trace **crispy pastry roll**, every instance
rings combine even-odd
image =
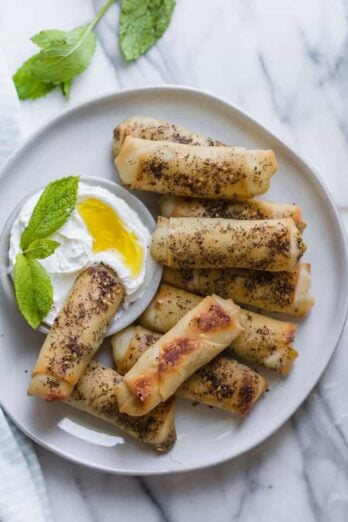
[[[101,344],[104,338],[110,321],[123,301],[124,290],[116,274],[105,265],[99,264],[88,268],[78,276],[71,292],[62,309],[57,316],[45,340],[36,363],[32,372],[32,378],[27,394],[51,401],[68,399],[74,387]]]
[[[267,387],[267,382],[265,378],[258,373],[247,366],[227,357],[223,355],[220,355],[193,374],[178,390],[178,397],[200,402],[215,407],[243,416],[249,413],[255,403],[265,391]]]
[[[223,147],[195,146],[165,141],[143,140],[127,136],[115,161],[116,166],[123,182],[131,188],[181,196],[202,197],[217,199],[247,199],[259,194],[263,194],[268,190],[271,178],[276,171],[277,165],[274,153],[270,150],[251,150],[235,147]]]
[[[279,203],[257,200],[248,200],[232,202],[227,200],[195,199],[165,195],[160,200],[161,215],[168,218],[173,217],[189,217],[218,218],[242,220],[256,220],[275,219],[292,218],[300,231],[304,230],[306,223],[303,219],[300,207],[294,204]]]
[[[131,325],[120,332],[115,334],[111,337],[112,353],[113,359],[115,363],[117,372],[121,375],[125,375],[134,365],[144,352],[158,341],[163,335],[157,331],[153,331],[138,325]]]
[[[66,404],[107,421],[140,441],[151,445],[160,452],[169,451],[176,439],[176,435],[174,419],[175,402],[171,399],[155,408],[152,412],[143,417],[133,417],[120,413],[114,391],[115,386],[122,381],[122,377],[114,370],[103,366],[93,360],[87,367],[74,389]]]
[[[221,142],[195,133],[180,126],[145,116],[133,116],[122,121],[114,130],[114,136],[112,148],[113,156],[117,156],[124,141],[127,136],[131,136],[135,138],[157,141],[168,141],[187,144],[197,146],[197,145],[206,146],[222,146]]]
[[[189,311],[199,304],[203,299],[203,297],[167,284],[162,283],[153,299],[141,316],[139,317],[138,321],[140,325],[149,330],[158,332],[163,334],[167,332]]]
[[[157,227],[152,237],[151,253],[156,260],[172,268],[245,268],[275,272],[293,270],[306,249],[300,233],[292,219],[250,221],[243,221],[214,218],[168,218],[158,217]]]
[[[165,268],[163,274],[163,281],[174,286],[194,292],[203,296],[212,293],[216,293],[224,298],[230,298],[240,304],[253,306],[265,310],[303,317],[308,313],[314,304],[314,300],[311,294],[311,265],[307,263],[301,263],[291,272],[264,272],[251,270],[235,269],[176,270]]]
[[[292,345],[296,331],[296,323],[281,321],[242,309],[240,309],[240,322],[244,330],[229,346],[230,350],[246,361],[254,364],[258,364],[284,375],[289,373],[298,354]],[[185,314],[199,303],[202,297],[166,284],[162,284],[154,298],[139,320],[140,325],[150,330],[165,333],[175,325]]]
[[[136,416],[143,415],[150,411],[161,402],[166,400],[175,393],[178,387],[196,371],[215,357],[241,333],[242,329],[239,323],[239,308],[230,300],[224,300],[217,296],[209,296],[190,311],[166,334],[141,356],[136,363],[124,377],[123,381],[115,387],[115,391],[121,412]]]
[[[266,389],[267,383],[263,377],[248,367],[224,355],[219,355],[209,363],[198,370],[177,389],[176,396],[210,405],[240,415],[244,415],[249,412],[253,405]],[[131,326],[112,337],[113,355],[118,371],[126,373],[130,369],[146,350],[150,348],[162,335],[152,332],[140,326]]]

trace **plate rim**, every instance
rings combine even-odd
[[[339,321],[336,321],[334,345],[330,353],[325,358],[315,380],[302,389],[301,398],[294,401],[292,406],[287,413],[258,439],[246,448],[242,448],[232,454],[225,453],[225,455],[177,468],[164,468],[160,470],[129,469],[99,465],[84,459],[76,457],[48,442],[39,438],[28,430],[13,418],[0,397],[0,405],[16,426],[32,440],[44,448],[69,461],[93,469],[109,473],[132,476],[136,475],[141,476],[162,475],[176,473],[182,473],[212,467],[238,457],[258,446],[275,433],[289,420],[308,397],[312,390],[318,383],[329,363],[341,339],[347,319],[348,311],[348,249],[347,238],[342,218],[339,213],[335,202],[328,188],[317,171],[292,148],[274,134],[264,125],[260,123],[247,112],[220,97],[200,89],[188,86],[171,84],[162,86],[156,85],[129,89],[124,88],[115,93],[93,97],[66,110],[49,120],[28,136],[16,150],[9,156],[0,169],[0,183],[6,173],[23,153],[45,133],[65,119],[93,106],[100,103],[105,103],[123,96],[141,95],[141,93],[188,93],[206,98],[213,103],[217,103],[236,113],[239,117],[250,123],[262,133],[267,135],[288,154],[303,166],[309,173],[309,177],[326,197],[336,222],[344,255],[341,260],[344,277],[341,282],[342,296],[344,294],[343,305],[339,311]]]

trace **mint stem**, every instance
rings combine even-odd
[[[114,2],[114,0],[108,0],[108,1],[99,11],[94,19],[91,23],[90,26],[92,30],[97,24],[111,6]]]

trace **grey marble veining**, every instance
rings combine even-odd
[[[177,0],[177,6],[170,29],[156,46],[136,63],[125,64],[117,43],[115,22],[119,6],[113,6],[97,28],[98,45],[96,55],[89,69],[73,85],[70,106],[92,97],[130,87],[158,84],[185,84],[207,90],[241,106],[297,150],[320,172],[340,206],[344,221],[348,227],[348,185],[346,167],[348,163],[348,58],[348,2],[344,0],[307,0],[303,2],[264,0]],[[305,403],[288,423],[264,443],[244,456],[211,469],[165,477],[138,478],[106,475],[74,465],[38,448],[56,521],[106,522],[121,518],[128,521],[165,521],[274,522],[344,522],[348,520],[348,357],[346,332],[322,379]],[[4,0],[0,14],[1,40],[12,73],[34,49],[27,39],[41,29],[51,27],[70,28],[90,19],[105,0],[30,0]],[[60,95],[56,92],[41,100],[21,104],[20,110],[24,133],[28,134],[45,121],[69,107]]]

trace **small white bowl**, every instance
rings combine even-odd
[[[156,262],[156,265],[153,277],[146,288],[144,294],[138,299],[130,304],[127,309],[122,308],[117,313],[107,333],[108,336],[120,331],[131,324],[142,314],[153,298],[159,286],[162,274],[162,266]],[[0,236],[0,282],[3,290],[8,299],[15,301],[13,282],[10,275],[9,264],[9,251],[10,233],[14,222],[27,199],[39,191],[39,188],[18,203],[11,213],[6,222]],[[102,178],[90,177],[80,177],[82,182],[92,186],[99,186],[109,191],[116,196],[124,200],[137,214],[143,223],[149,230],[152,233],[157,225],[152,215],[145,205],[136,197],[127,190],[115,183]],[[47,334],[50,327],[43,323],[37,328],[41,332]]]

